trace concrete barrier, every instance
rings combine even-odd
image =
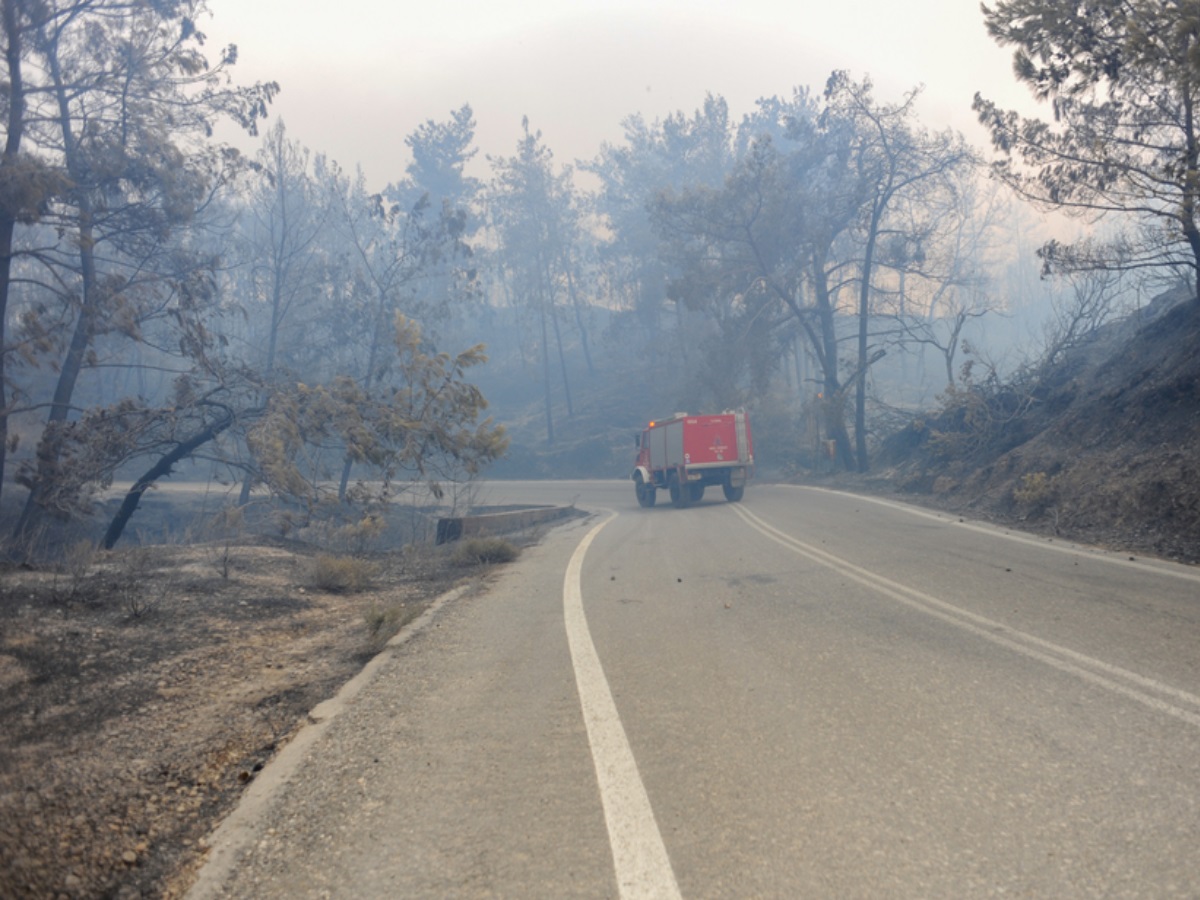
[[[438,518],[436,544],[441,544],[464,538],[499,534],[517,531],[578,514],[578,510],[572,506],[557,506],[553,507],[530,507],[516,510],[469,516]]]

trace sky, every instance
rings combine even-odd
[[[1035,111],[1025,89],[1012,76],[1011,53],[988,38],[976,0],[639,0],[209,0],[211,18],[199,24],[210,40],[211,60],[226,43],[238,44],[237,82],[276,80],[283,88],[272,109],[294,139],[350,169],[361,165],[370,184],[378,188],[403,176],[408,159],[404,138],[429,118],[440,121],[467,102],[477,117],[478,176],[487,177],[486,156],[513,156],[526,115],[561,165],[595,157],[604,142],[621,143],[623,119],[637,112],[649,121],[700,108],[708,92],[725,97],[735,122],[752,110],[758,97],[789,96],[798,85],[819,93],[832,69],[848,69],[856,79],[870,75],[879,101],[898,101],[908,89],[923,86],[918,108],[922,123],[932,129],[955,128],[982,149],[987,140],[969,108],[976,90],[1004,105]]]

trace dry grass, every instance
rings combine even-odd
[[[314,587],[321,590],[337,593],[358,593],[367,589],[371,584],[378,571],[377,567],[368,560],[353,556],[337,556],[330,554],[319,554],[314,560],[312,565],[311,582]]]
[[[464,539],[456,546],[451,556],[451,562],[461,566],[474,566],[512,562],[520,555],[520,549],[510,541],[496,537]]]

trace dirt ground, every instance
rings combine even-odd
[[[236,804],[243,789],[318,703],[332,695],[398,630],[453,585],[486,579],[489,565],[425,543],[420,551],[322,554],[314,543],[246,536],[175,546],[138,547],[97,554],[81,545],[51,569],[17,564],[0,571],[0,854],[0,898],[180,897],[206,854],[205,837]]]

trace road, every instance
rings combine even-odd
[[[391,657],[265,794],[236,840],[218,836],[215,856],[233,867],[211,866],[193,896],[284,897],[1200,897],[1200,576],[1197,570],[1033,538],[887,502],[807,488],[753,484],[739,505],[711,496],[690,509],[638,509],[629,483],[488,484],[481,502],[573,502],[594,514],[553,530],[483,592],[452,602]]]

